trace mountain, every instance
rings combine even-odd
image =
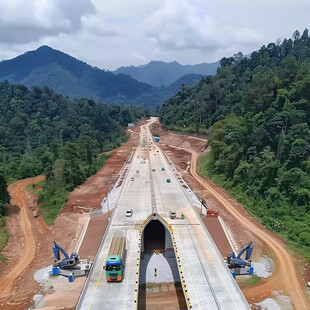
[[[127,74],[133,78],[141,82],[147,83],[153,86],[160,86],[162,85],[167,86],[173,83],[180,78],[185,75],[190,74],[200,74],[206,76],[215,74],[217,69],[219,66],[219,62],[209,63],[204,63],[193,65],[182,65],[175,61],[169,63],[160,61],[152,61],[145,65],[137,66],[133,66],[121,67],[114,71],[115,74],[122,73]]]
[[[73,98],[80,97],[90,97],[109,102],[113,102],[120,98],[123,100],[132,99],[144,92],[149,91],[152,87],[148,84],[139,82],[127,75],[123,74],[116,74],[93,67],[62,52],[51,48],[47,46],[43,46],[34,51],[30,51],[13,59],[0,62],[0,81],[7,80],[11,83],[17,83],[24,84],[28,87],[37,86],[47,86],[52,88],[56,91]]]
[[[203,70],[203,68],[207,68],[210,64],[205,64],[190,66],[183,66],[175,62],[169,64],[162,62],[152,62],[148,65],[150,69],[155,66],[157,71],[157,76],[162,75],[163,81],[167,82],[169,77],[172,82],[165,86],[161,85],[156,87],[138,81],[129,75],[122,73],[106,71],[92,66],[60,51],[51,48],[47,46],[43,46],[34,51],[30,51],[13,59],[0,62],[0,81],[8,80],[11,84],[23,84],[30,88],[34,86],[46,86],[51,88],[61,94],[73,98],[77,98],[86,97],[96,99],[108,103],[123,105],[123,104],[138,105],[154,108],[161,104],[170,97],[174,95],[182,89],[182,84],[192,86],[196,83],[204,76],[210,73],[209,69]],[[204,71],[204,74],[193,73],[184,75],[183,73],[190,70],[195,71]]]
[[[149,108],[155,108],[162,105],[166,100],[175,95],[182,90],[182,86],[185,85],[191,87],[196,85],[203,77],[203,75],[195,74],[188,74],[181,77],[176,81],[168,86],[153,87],[150,91],[143,93],[134,99],[138,102],[147,102]]]

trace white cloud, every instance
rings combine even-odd
[[[247,54],[265,44],[276,41],[278,37],[290,37],[297,28],[301,31],[310,26],[308,14],[310,7],[310,0],[250,0],[218,0],[214,1],[196,0],[133,0],[127,1],[115,0],[111,1],[97,0],[0,0],[0,59],[10,58],[44,44],[60,50],[100,68],[113,69],[123,65],[139,65],[153,60],[176,61],[184,64],[216,61],[225,56],[228,57],[240,51]]]
[[[184,51],[189,50],[199,50],[203,51],[210,50],[216,51],[218,49],[228,48],[233,44],[240,46],[256,46],[263,41],[258,32],[248,28],[241,28],[230,25],[217,22],[208,15],[207,12],[202,12],[189,1],[184,1],[170,0],[169,2],[165,2],[162,7],[151,15],[146,22],[147,27],[146,34],[150,39],[152,43],[159,47],[160,49],[177,51],[181,49]]]
[[[105,37],[116,36],[118,33],[114,28],[107,24],[101,16],[97,15],[86,15],[88,16],[83,16],[81,17],[82,27],[83,31],[90,34]]]
[[[79,30],[81,26],[81,18],[85,15],[90,14],[95,12],[95,8],[90,0],[34,0],[30,1],[20,0],[13,0],[9,1],[0,1],[0,30],[0,41],[3,42],[23,44],[39,40],[44,37],[54,35],[61,33],[73,33]]]

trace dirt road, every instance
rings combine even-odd
[[[35,256],[36,250],[36,243],[31,225],[29,218],[32,215],[26,207],[26,204],[24,200],[23,193],[24,188],[31,184],[44,180],[46,176],[39,176],[27,179],[20,181],[14,190],[14,196],[16,205],[20,208],[20,224],[22,228],[23,233],[25,237],[25,243],[24,254],[22,258],[10,272],[0,279],[0,292],[8,291],[13,283],[18,277],[29,265],[33,260]]]
[[[310,303],[306,296],[298,275],[293,258],[287,251],[284,245],[279,242],[270,232],[251,221],[235,208],[233,201],[227,198],[220,193],[204,179],[204,178],[197,174],[197,162],[199,157],[197,152],[188,150],[192,153],[191,166],[190,171],[197,181],[217,199],[239,222],[247,227],[248,231],[252,232],[256,237],[262,240],[268,247],[272,251],[272,255],[275,263],[275,271],[268,281],[263,281],[261,285],[253,286],[243,289],[243,292],[248,296],[257,296],[257,293],[261,297],[263,291],[267,295],[272,293],[271,289],[279,286],[279,282],[284,290],[284,292],[290,296],[295,309],[302,310],[310,309]]]

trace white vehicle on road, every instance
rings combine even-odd
[[[131,217],[133,213],[133,209],[130,209],[126,210],[126,217]]]

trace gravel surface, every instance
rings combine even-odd
[[[51,270],[52,266],[53,265],[46,267],[45,267],[36,271],[34,275],[34,279],[39,283],[42,285],[49,279],[49,271]]]
[[[268,298],[263,301],[259,303],[257,303],[255,304],[262,307],[262,310],[281,310],[280,306],[278,304],[275,300],[271,298]]]
[[[144,258],[140,262],[140,279],[139,277],[140,284],[148,282],[155,282],[159,283],[164,282],[180,282],[180,279],[177,266],[175,257],[171,258],[167,258],[162,254],[144,254]],[[154,271],[155,267],[157,270],[157,275],[155,278],[155,273]]]
[[[36,306],[37,304],[43,297],[43,295],[41,294],[37,294],[33,296],[33,300],[35,303]],[[28,309],[33,309],[33,307],[32,307]]]
[[[292,305],[291,300],[289,296],[281,295],[279,295],[273,298],[268,298],[259,303],[257,303],[255,304],[262,307],[262,310],[294,310],[294,309]],[[278,292],[274,292],[275,294]]]
[[[254,268],[254,274],[262,278],[265,278],[270,277],[274,269],[274,264],[271,258],[260,258],[260,261],[258,262],[252,262],[251,264]]]
[[[279,305],[281,309],[282,310],[294,310],[294,307],[292,306],[291,299],[289,296],[282,295],[278,295],[278,296],[274,298],[277,302]]]
[[[51,270],[52,266],[53,265],[46,267],[45,267],[36,271],[33,276],[36,281],[42,286],[48,281],[49,277],[49,271]],[[35,303],[35,307],[39,301],[43,298],[43,295],[39,293],[33,296],[33,300]],[[33,309],[33,307],[32,307],[28,309]]]

